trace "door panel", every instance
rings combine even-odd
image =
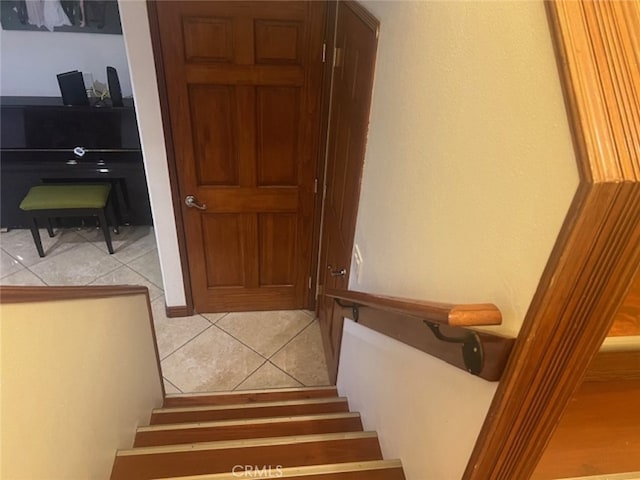
[[[279,285],[283,286],[292,285],[295,281],[295,268],[297,225],[296,215],[290,214],[260,214],[259,219],[260,261],[260,286]]]
[[[230,18],[199,17],[186,17],[183,21],[184,45],[185,59],[189,62],[230,62],[233,57],[232,33],[233,29]]]
[[[328,137],[326,183],[320,267],[321,292],[328,289],[347,290],[348,286],[350,263],[356,224],[361,179],[366,143],[377,44],[378,22],[358,4],[339,2],[337,6],[334,69]],[[335,382],[343,319],[332,301],[321,296],[318,310],[328,366]]]
[[[238,287],[245,284],[245,273],[249,267],[244,264],[247,260],[246,249],[247,244],[246,233],[251,227],[251,217],[246,215],[228,214],[210,214],[202,216],[203,241],[208,247],[205,251],[205,256],[207,268],[207,287]]]
[[[163,1],[156,4],[160,40],[180,194],[195,196],[201,208],[189,208],[183,204],[183,216],[194,307],[199,312],[305,308],[309,306],[308,283],[310,272],[315,195],[314,184],[317,160],[325,3],[264,1],[246,2]]]
[[[255,56],[257,64],[302,64],[300,43],[302,36],[303,27],[302,22],[258,20],[255,25],[256,41],[256,45]]]
[[[284,185],[293,186],[297,185],[298,131],[297,126],[299,121],[300,89],[288,87],[259,87],[257,91],[257,144],[258,185],[263,186]]]
[[[194,156],[200,160],[196,163],[198,185],[237,185],[239,177],[236,146],[238,142],[237,133],[238,128],[235,110],[236,101],[235,88],[228,86],[191,85],[189,89],[189,105],[191,113],[191,123],[193,127]]]

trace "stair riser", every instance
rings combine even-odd
[[[211,473],[229,472],[239,465],[272,466],[274,472],[277,466],[287,467],[373,460],[382,459],[377,437],[291,444],[212,450],[188,451],[140,455],[117,456],[115,460],[111,480],[139,480]]]
[[[164,401],[164,408],[183,407],[213,405],[227,405],[258,402],[264,402],[290,400],[337,397],[337,390],[334,388],[320,388],[316,389],[306,389],[283,391],[270,391],[246,392],[178,397],[166,397]]]
[[[183,423],[188,422],[199,422],[254,418],[318,414],[325,413],[345,413],[349,411],[348,404],[345,400],[344,402],[317,403],[294,405],[280,405],[264,407],[244,408],[232,408],[217,410],[187,411],[185,412],[169,412],[153,413],[150,420],[150,425]]]
[[[231,440],[313,434],[362,431],[362,426],[359,416],[346,418],[282,422],[278,422],[243,425],[237,425],[160,431],[138,432],[135,440],[134,447],[152,446],[193,443],[210,441]]]

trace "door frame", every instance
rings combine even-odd
[[[588,0],[546,0],[546,7],[576,153],[580,183],[523,325],[464,474],[464,480],[519,479],[530,478],[554,430],[573,395],[582,382],[586,371],[608,333],[640,264],[640,159],[634,149],[638,141],[636,123],[639,119],[640,75],[625,68],[638,58],[634,49],[640,41],[640,8],[636,2],[592,2]]]
[[[165,306],[167,317],[179,317],[190,316],[194,314],[194,309],[191,279],[187,255],[187,244],[182,211],[181,198],[179,190],[177,162],[176,163],[174,144],[170,118],[169,107],[168,91],[164,73],[164,65],[156,0],[146,0],[151,37],[151,41],[158,86],[159,100],[163,131],[165,142],[171,197],[173,207],[182,275],[183,276],[186,306],[172,307]]]
[[[308,303],[312,306],[311,310],[317,311],[318,305],[320,274],[320,263],[322,243],[321,238],[324,209],[325,191],[324,187],[325,183],[328,149],[332,78],[333,74],[333,59],[334,55],[337,0],[326,0],[323,63],[320,114],[320,135],[318,143],[318,156],[316,176],[317,182],[315,204],[312,248],[313,254],[311,268],[311,287],[308,292],[309,296]]]
[[[367,106],[366,118],[369,122],[377,55],[377,44],[380,27],[380,21],[356,0],[331,0],[327,17],[327,51],[325,68],[326,104],[325,147],[323,159],[324,169],[322,176],[322,203],[318,255],[316,316],[319,320],[324,352],[331,383],[336,384],[343,320],[342,316],[334,315],[335,305],[333,301],[325,299],[324,292],[327,287],[327,261],[328,254],[327,243],[329,235],[325,230],[325,223],[327,219],[327,195],[329,191],[326,177],[328,173],[331,154],[330,150],[332,138],[331,123],[333,112],[334,77],[337,67],[334,63],[334,58],[338,44],[338,34],[340,7],[347,9],[375,36],[374,57],[370,80],[366,102]],[[348,255],[347,264],[339,264],[350,272],[350,262],[355,239],[356,223],[360,200],[361,180],[363,172],[367,139],[363,138],[364,143],[360,165],[355,184],[345,184],[345,189],[355,191],[355,201],[351,206],[354,222],[348,234]],[[345,281],[350,281],[348,272]]]
[[[186,306],[166,307],[166,316],[171,317],[179,317],[194,315],[194,305],[191,278],[187,254],[187,243],[182,208],[182,200],[179,189],[178,170],[175,154],[173,135],[171,127],[168,91],[164,73],[164,65],[157,7],[156,0],[146,0],[151,37],[151,41],[158,85],[160,108],[165,141],[170,185],[182,275],[183,274]],[[309,274],[311,279],[310,287],[307,291],[307,303],[312,311],[316,308],[317,273],[319,256],[321,215],[323,196],[320,189],[324,182],[324,174],[326,161],[325,148],[328,120],[324,116],[328,114],[329,96],[329,86],[327,85],[328,55],[324,56],[321,91],[320,130],[317,148],[316,176],[318,188],[315,197],[311,246],[312,250],[309,268]],[[325,45],[330,37],[331,17],[331,12],[335,7],[336,0],[323,0],[327,5],[325,17],[324,41]]]

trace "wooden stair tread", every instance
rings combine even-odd
[[[325,464],[330,463],[356,462],[382,459],[379,443],[375,432],[345,432],[338,433],[209,442],[180,445],[145,447],[117,451],[111,478],[115,480],[123,480],[128,479],[139,480],[177,476],[230,472],[237,465],[279,465],[283,467],[293,467]]]
[[[152,411],[150,426],[138,428],[133,448],[117,451],[111,478],[117,480],[173,479],[178,480],[229,480],[239,478],[237,469],[248,465],[256,470],[248,478],[273,478],[263,470],[271,466],[278,478],[289,478],[317,480],[405,480],[400,460],[383,461],[376,432],[362,432],[362,423],[359,413],[350,413],[347,398],[339,397],[335,387],[301,388],[166,396],[163,407]]]
[[[326,414],[282,417],[272,417],[253,419],[242,419],[207,422],[171,424],[162,424],[138,428],[133,447],[153,446],[227,440],[312,434],[362,431],[362,425],[359,413],[347,413]]]
[[[405,480],[400,460],[375,460],[362,462],[349,462],[343,463],[283,468],[278,470],[274,469],[273,478],[309,478],[315,480]],[[210,474],[192,476],[172,477],[166,480],[235,480],[239,477],[238,472]],[[260,478],[256,472],[256,478]]]
[[[531,478],[536,479],[563,478],[587,475],[601,475],[625,472],[634,472],[640,470],[640,413],[637,407],[640,403],[640,379],[585,382],[576,391],[561,418]]]
[[[348,403],[345,397],[332,397],[328,398],[303,399],[224,405],[214,405],[164,408],[153,410],[150,421],[151,425],[174,423],[228,420],[244,418],[253,418],[332,413],[349,412]]]
[[[163,424],[144,426],[138,427],[137,431],[161,431],[177,429],[215,426],[234,425],[245,425],[252,424],[291,421],[314,420],[328,418],[333,418],[360,417],[360,414],[356,412],[342,412],[338,413],[317,414],[309,415],[284,416],[272,417],[246,418],[205,422],[178,423],[174,424]]]
[[[190,394],[174,394],[166,396],[163,405],[165,408],[176,407],[199,406],[210,405],[227,405],[258,402],[333,397],[338,397],[337,389],[334,385],[324,387],[305,387],[257,390],[251,390],[228,392],[213,392]]]
[[[278,445],[282,445],[299,444],[322,441],[330,441],[344,439],[373,438],[377,438],[376,432],[372,431],[363,431],[359,432],[344,432],[325,434],[315,434],[294,436],[269,437],[258,439],[247,439],[201,442],[183,445],[168,445],[144,447],[139,447],[117,450],[116,457],[151,455],[172,452],[188,452],[206,450],[221,450],[242,447],[256,447]]]

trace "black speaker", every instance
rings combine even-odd
[[[112,107],[123,107],[122,94],[117,72],[115,68],[110,66],[106,66],[108,86],[111,100],[112,100]]]
[[[87,95],[82,73],[76,70],[59,74],[58,73],[57,77],[64,105],[89,105],[89,101]]]

